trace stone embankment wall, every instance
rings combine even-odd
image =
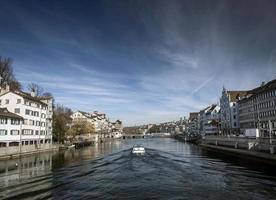
[[[40,146],[34,145],[19,146],[1,147],[0,150],[0,159],[3,159],[17,157],[21,155],[33,154],[36,153],[46,151],[54,150],[58,150],[58,145],[51,144],[47,143],[48,144],[41,144]]]
[[[272,153],[272,154],[276,153],[276,139],[264,138],[247,138],[237,137],[217,136],[206,136],[206,137],[202,139],[202,143],[205,144],[211,145],[220,146],[231,148],[247,150],[259,152],[263,152]]]

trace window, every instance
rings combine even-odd
[[[7,130],[4,129],[0,129],[0,135],[3,135],[1,136],[6,135],[7,135]]]
[[[33,145],[33,141],[30,141],[30,145]]]
[[[20,124],[20,120],[18,119],[11,119],[11,124],[14,125],[19,125]]]
[[[24,119],[24,120],[23,124],[26,125],[28,124],[28,119]]]
[[[28,145],[29,142],[27,141],[25,141],[25,145]]]
[[[25,112],[26,115],[30,115],[30,110],[26,109]]]
[[[23,135],[33,135],[33,130],[29,129],[23,129],[22,132]]]
[[[6,142],[0,142],[0,149],[2,147],[6,147],[7,146]]]
[[[35,111],[34,112],[34,116],[40,117],[39,116],[39,112]]]
[[[29,125],[34,125],[34,120],[29,120]]]
[[[39,133],[38,129],[37,131],[36,129],[35,134],[38,135]]]
[[[0,99],[0,106],[2,102]]]
[[[233,119],[236,119],[236,115],[233,115]]]
[[[9,146],[19,146],[19,142],[11,142],[10,141]]]
[[[36,121],[36,126],[40,126],[40,122],[38,121]]]
[[[15,108],[14,111],[16,113],[20,113],[20,108]]]
[[[21,103],[21,99],[17,99],[17,104],[20,104]]]
[[[6,99],[5,102],[5,104],[9,104],[9,99]]]
[[[7,124],[7,118],[0,118],[0,124]]]
[[[19,130],[11,130],[10,133],[12,135],[19,135]]]

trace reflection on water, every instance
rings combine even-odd
[[[14,184],[30,178],[33,177],[44,175],[51,172],[52,166],[52,155],[50,154],[40,154],[39,156],[35,156],[25,157],[18,159],[2,161],[0,163],[0,187],[7,187]]]
[[[224,197],[228,199],[274,199],[276,192],[276,180],[274,175],[266,172],[268,168],[262,171],[255,167],[251,167],[250,163],[244,164],[238,163],[222,155],[218,156],[211,152],[204,151],[198,146],[187,144],[168,138],[158,139],[126,140],[110,142],[86,148],[56,153],[45,153],[38,155],[19,159],[0,162],[0,198],[16,199],[127,199],[220,199]],[[142,143],[146,148],[146,155],[140,156],[131,154],[131,149],[135,143]]]

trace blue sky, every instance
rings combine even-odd
[[[57,102],[75,110],[92,111],[96,110],[107,113],[111,119],[122,119],[126,125],[149,123],[175,120],[193,111],[197,111],[211,103],[217,103],[223,86],[228,89],[237,90],[249,89],[257,86],[263,81],[267,81],[276,78],[276,1],[226,1],[222,0],[214,1],[161,1],[144,0],[138,1],[61,1],[33,1],[29,0],[19,1],[0,1],[0,55],[14,59],[14,71],[18,80],[25,86],[31,82],[37,83],[53,94]]]

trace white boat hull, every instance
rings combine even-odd
[[[133,147],[132,152],[134,154],[144,154],[145,152],[145,148],[143,147]]]

